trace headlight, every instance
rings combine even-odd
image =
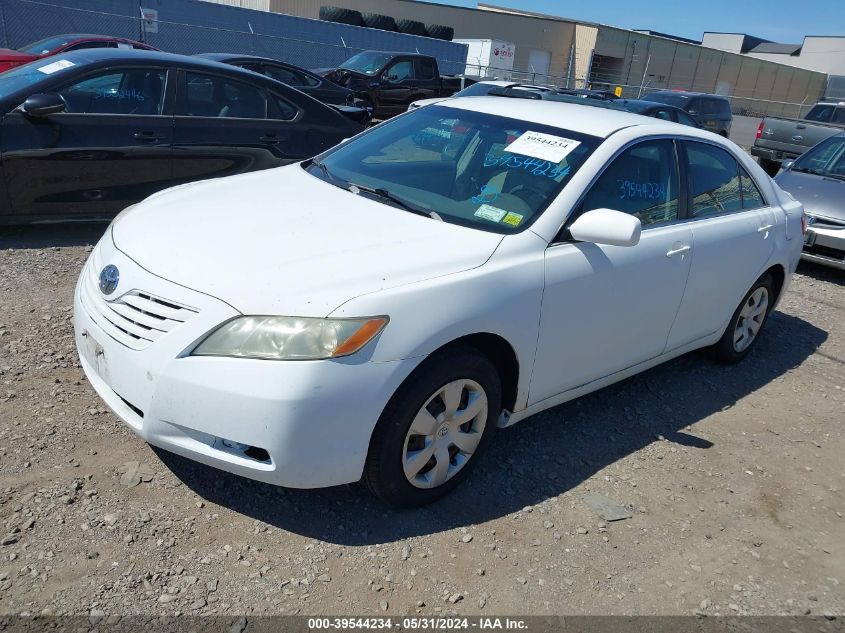
[[[234,319],[222,325],[203,340],[190,354],[197,356],[222,356],[278,360],[311,360],[332,358],[353,354],[365,346],[384,328],[388,321],[387,317],[356,319],[327,319],[304,317],[263,316],[247,316]]]

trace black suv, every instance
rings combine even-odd
[[[696,119],[703,128],[728,138],[730,132],[732,121],[730,102],[726,97],[705,93],[671,90],[653,92],[642,97],[643,100],[651,101],[675,106],[685,111]]]

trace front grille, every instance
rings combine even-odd
[[[810,225],[811,228],[840,229],[845,228],[845,221],[838,219],[814,216],[814,221]]]
[[[80,294],[81,302],[89,317],[109,336],[134,350],[140,350],[188,320],[199,312],[194,308],[190,307],[135,289],[129,291],[111,300],[106,300],[98,288],[98,267],[91,260],[84,273]]]

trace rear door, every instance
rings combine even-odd
[[[175,120],[174,143],[174,178],[180,182],[235,174],[278,166],[309,157],[308,144],[305,133],[297,123],[302,115],[301,108],[283,96],[266,90],[263,83],[251,82],[247,78],[197,70],[181,70],[180,75]]]
[[[39,118],[27,116],[18,111],[11,112],[3,119],[2,144],[4,172],[13,213],[23,220],[55,216],[85,218],[112,215],[147,196],[172,184],[173,98],[173,72],[163,67],[127,67],[100,70],[55,88],[68,105],[65,112]]]
[[[687,173],[689,196],[688,226],[692,229],[693,243],[692,264],[683,301],[668,340],[667,349],[672,349],[713,334],[724,326],[744,295],[768,264],[775,247],[774,235],[784,218],[764,198],[755,182],[727,150],[714,144],[695,141],[683,141],[681,158]]]
[[[440,81],[437,72],[437,67],[433,59],[426,57],[422,57],[414,59],[414,90],[411,96],[411,101],[436,97],[440,95]]]

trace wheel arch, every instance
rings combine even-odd
[[[774,300],[772,303],[772,309],[779,302],[786,278],[786,271],[783,265],[778,263],[771,266],[760,275],[761,278],[767,274],[772,277],[774,285]]]

